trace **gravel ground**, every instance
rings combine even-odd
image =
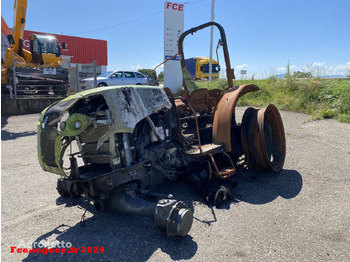
[[[350,261],[350,178],[350,125],[331,120],[310,121],[310,116],[286,112],[281,112],[285,127],[287,143],[287,156],[283,172],[276,174],[262,174],[256,179],[252,180],[241,174],[236,174],[236,179],[239,183],[235,190],[236,198],[219,209],[209,207],[204,204],[198,192],[185,182],[167,183],[159,188],[159,192],[173,193],[176,199],[185,201],[194,211],[194,222],[189,235],[180,239],[169,239],[165,233],[158,230],[150,219],[125,214],[107,213],[96,213],[92,206],[80,199],[64,199],[58,196],[55,188],[57,176],[41,171],[36,154],[36,135],[35,128],[38,118],[37,114],[18,116],[2,117],[1,169],[2,261],[174,261]],[[37,254],[11,253],[11,246],[22,247],[30,245],[35,242],[46,243],[69,242],[80,250],[75,254]],[[89,247],[104,247],[104,253],[81,253],[82,248]],[[79,223],[86,207],[85,228]],[[241,116],[245,108],[237,108],[237,113]]]

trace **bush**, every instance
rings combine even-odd
[[[263,80],[234,80],[234,86],[246,84],[250,83],[255,84],[261,89],[257,92],[249,93],[245,95],[238,100],[238,105],[244,106],[248,105],[253,106],[265,106],[271,103],[275,104],[279,109],[310,114],[316,119],[327,118],[336,118],[340,121],[350,123],[350,81],[346,80],[332,80],[316,78],[306,79],[295,78],[291,77],[287,79],[278,79],[273,77]],[[227,81],[220,79],[211,82],[205,81],[199,81],[195,84],[200,88],[204,88],[213,89],[218,88],[222,90],[227,90]]]

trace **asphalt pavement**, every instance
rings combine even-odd
[[[57,175],[42,171],[38,162],[36,148],[36,126],[38,119],[38,114],[5,117],[1,117],[1,216],[2,230],[1,261],[180,261],[350,261],[350,124],[339,123],[335,120],[325,120],[311,121],[308,115],[285,112],[281,112],[284,123],[287,142],[287,155],[284,168],[279,174],[265,173],[261,174],[239,173],[234,178],[239,184],[234,190],[235,198],[219,209],[205,205],[201,195],[190,185],[184,182],[167,183],[156,189],[161,193],[172,193],[177,200],[184,200],[194,212],[194,220],[192,228],[188,236],[174,239],[167,237],[165,233],[157,229],[152,220],[134,215],[96,212],[90,203],[83,199],[62,199],[56,191]],[[34,245],[38,247],[64,245],[72,253],[23,253],[23,249]],[[237,108],[237,119],[241,116],[245,108]],[[23,248],[20,254],[18,248]]]

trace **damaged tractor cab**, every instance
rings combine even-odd
[[[69,97],[48,108],[43,112],[38,125],[38,152],[41,166],[44,170],[58,174],[63,177],[58,180],[57,189],[62,196],[87,196],[93,201],[97,210],[102,211],[110,209],[152,217],[159,228],[166,229],[169,236],[185,235],[189,232],[192,222],[192,213],[184,203],[171,199],[163,199],[156,204],[148,202],[138,196],[147,193],[147,190],[162,182],[167,178],[173,180],[177,178],[186,164],[186,160],[182,155],[182,147],[177,139],[178,135],[177,116],[174,108],[163,89],[151,87],[126,86],[128,87],[110,87],[88,90]],[[65,173],[63,158],[64,152],[70,147],[68,174]],[[81,157],[83,164],[78,164],[77,157]],[[76,145],[73,153],[73,140]]]
[[[73,95],[50,106],[42,112],[37,128],[38,132],[38,153],[40,165],[44,170],[61,176],[57,183],[57,189],[61,196],[84,196],[90,199],[98,211],[112,210],[151,217],[159,228],[166,231],[169,236],[184,236],[189,232],[193,221],[192,213],[185,203],[172,199],[172,195],[163,195],[150,192],[152,188],[166,180],[174,180],[183,175],[200,188],[217,178],[222,181],[235,174],[237,166],[247,164],[249,168],[256,170],[272,169],[277,172],[282,169],[285,156],[285,140],[282,120],[275,106],[271,105],[259,110],[248,108],[243,117],[242,124],[237,124],[234,111],[238,98],[247,93],[257,91],[258,87],[254,85],[246,85],[236,88],[232,87],[233,73],[230,68],[226,39],[223,27],[213,22],[185,31],[179,39],[179,50],[184,68],[184,57],[182,47],[182,42],[185,36],[208,26],[215,25],[220,31],[224,49],[229,87],[225,93],[220,90],[198,89],[189,94],[184,80],[184,96],[174,98],[169,89],[149,86],[118,86],[93,89]],[[215,193],[214,201],[217,205],[226,198],[226,193],[221,189]],[[156,203],[146,200],[147,196],[162,198]]]

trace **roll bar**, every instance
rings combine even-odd
[[[183,48],[183,42],[186,36],[187,36],[210,26],[216,26],[219,30],[221,35],[221,39],[223,48],[224,58],[226,66],[226,72],[228,83],[228,89],[232,88],[233,86],[234,73],[231,67],[227,43],[226,35],[223,27],[219,24],[215,22],[208,22],[206,23],[190,29],[182,33],[178,41],[178,52],[180,56],[181,67],[182,69],[186,68],[184,53]],[[183,85],[187,98],[189,97],[189,93],[185,81],[184,74],[183,77]]]

